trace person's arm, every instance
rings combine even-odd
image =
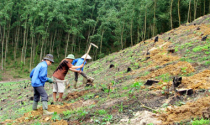
[[[71,66],[71,69],[76,69],[81,68],[85,65],[83,64],[79,65],[81,66]]]
[[[79,70],[74,69],[70,68],[69,69],[69,70],[74,72],[81,73],[81,71]]]
[[[42,67],[42,69],[41,69],[39,74],[39,78],[41,82],[46,82],[50,79],[47,77],[47,67]]]
[[[31,79],[33,76],[33,75],[35,68],[31,71],[30,76]]]

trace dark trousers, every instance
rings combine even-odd
[[[34,101],[36,102],[40,101],[40,95],[41,97],[41,101],[48,101],[48,96],[43,86],[39,86],[41,87],[34,87]]]
[[[76,72],[74,72],[75,76],[75,80],[77,83],[78,79],[78,73]],[[85,73],[83,72],[79,73],[85,78],[87,79],[87,77]]]

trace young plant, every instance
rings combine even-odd
[[[191,121],[192,125],[208,125],[210,122],[210,120],[206,120],[202,118],[201,120],[196,120],[195,118],[192,122]]]
[[[122,114],[123,110],[123,104],[122,101],[120,107],[119,112],[121,112]]]
[[[56,113],[58,112],[54,112],[54,113],[51,119],[54,121],[59,120],[61,120],[60,116]]]
[[[65,111],[63,111],[64,116],[67,116],[71,114],[71,111],[69,110]]]

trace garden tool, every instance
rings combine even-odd
[[[98,46],[92,43],[91,42],[87,52],[85,57],[83,63],[84,64],[86,60],[88,55],[91,48],[91,46],[93,46],[97,48],[98,50]],[[82,69],[81,67],[80,71]]]

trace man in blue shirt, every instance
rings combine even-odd
[[[82,64],[83,64],[83,61],[84,63],[84,65],[81,69],[79,68],[75,70],[81,70],[82,72],[80,74],[86,79],[83,79],[83,84],[86,84],[87,86],[87,82],[88,82],[92,83],[94,79],[90,77],[87,77],[87,76],[83,71],[83,69],[88,60],[92,59],[88,54],[85,62],[84,62],[84,57],[85,59],[86,54],[84,55],[80,58],[75,59],[73,60],[72,65],[79,66]],[[74,72],[75,76],[74,86],[75,90],[77,87],[76,87],[78,80],[78,72]]]
[[[49,112],[48,109],[48,103],[47,105],[48,100],[48,96],[44,88],[45,82],[53,83],[53,81],[52,79],[47,77],[47,70],[48,66],[50,66],[53,62],[54,64],[53,55],[49,54],[47,54],[44,58],[42,62],[41,62],[31,71],[30,76],[31,80],[31,84],[34,89],[34,95],[33,110],[37,110],[37,106],[41,96],[41,99],[43,107],[43,115],[49,115],[53,114],[53,112]]]

